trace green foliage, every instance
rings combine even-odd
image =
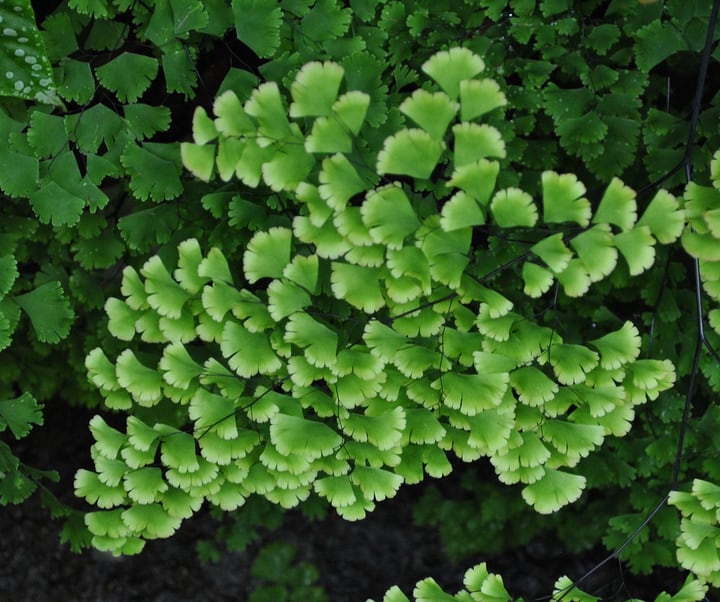
[[[245,166],[253,166],[252,183],[280,192],[302,212],[296,219],[250,235],[242,260],[243,280],[255,289],[239,288],[224,267],[217,276],[204,267],[215,256],[223,267],[234,262],[216,247],[204,257],[197,240],[182,243],[176,271],[154,255],[138,273],[126,269],[122,288],[128,299],[108,305],[112,329],[128,341],[136,335],[165,348],[146,364],[127,348],[112,367],[98,348],[87,357],[92,378],[107,397],[123,389],[137,406],[152,407],[167,398],[176,404],[175,425],[151,424],[153,446],[115,433],[95,432],[101,458],[126,461],[125,476],[149,470],[107,490],[104,460],[76,483],[78,494],[105,507],[123,507],[123,525],[114,552],[123,552],[126,540],[161,535],[140,513],[159,513],[170,485],[199,503],[204,499],[226,510],[240,506],[253,492],[287,508],[306,500],[312,488],[346,518],[359,519],[379,501],[393,496],[404,480],[448,474],[447,451],[468,462],[487,455],[503,483],[524,483],[523,498],[540,513],[551,513],[580,497],[587,479],[571,470],[608,436],[625,436],[636,405],[670,387],[675,378],[671,363],[638,359],[641,338],[631,321],[576,347],[589,358],[577,364],[576,354],[553,354],[565,342],[558,330],[533,320],[526,301],[510,289],[491,288],[487,260],[506,230],[532,227],[542,214],[531,196],[519,190],[493,193],[484,170],[464,176],[465,190],[485,217],[486,257],[478,246],[470,253],[470,228],[442,230],[442,196],[422,200],[421,187],[398,181],[376,186],[377,176],[362,177],[350,160],[353,150],[333,155],[335,164],[357,176],[352,191],[340,194],[329,188],[330,175],[324,151],[304,152],[302,173],[287,164],[282,171],[307,180],[279,183],[277,167],[293,145],[317,130],[307,117],[343,119],[334,111],[344,69],[339,65],[313,63],[301,69],[289,89],[295,101],[287,118],[278,86],[263,84],[250,94],[244,106],[223,94],[223,114],[193,144],[212,148],[218,162],[248,182]],[[580,297],[617,266],[588,274],[598,249],[617,248],[634,271],[649,268],[631,262],[655,241],[649,226],[637,227],[634,193],[613,181],[594,216],[578,178],[547,172],[543,176],[543,219],[547,225],[574,223],[587,228],[592,218],[603,237],[567,235],[577,254],[559,242],[568,257],[560,263],[548,257],[553,232],[540,242],[515,247],[521,263],[535,253],[568,297]],[[452,154],[422,152],[426,166],[417,174],[417,160],[408,161],[404,141],[430,140],[404,127],[364,151],[365,160],[379,172],[427,178],[441,164],[450,173],[472,161],[485,161],[498,152],[456,151]],[[454,94],[481,71],[482,61],[467,50],[457,49],[431,57],[423,69],[432,75],[442,65],[440,85]],[[419,473],[399,460],[411,444],[407,414],[424,408],[436,434],[420,445]],[[316,224],[337,241],[330,248],[304,231],[314,211]],[[462,121],[448,131],[486,131],[490,140],[501,140],[493,126]],[[308,80],[333,94],[299,97]],[[202,339],[210,358],[193,357],[187,344]],[[109,540],[98,514],[88,527],[109,546]],[[304,217],[305,194],[293,196],[293,189],[318,190]],[[646,365],[658,372],[655,380],[631,378]],[[227,146],[244,149],[232,166],[222,149]],[[502,438],[495,437],[497,415],[508,419]],[[432,102],[449,107],[453,100],[436,91]],[[476,89],[494,99],[498,88],[486,84]],[[598,396],[610,399],[601,411],[589,404]],[[559,397],[563,399],[550,416],[542,408]],[[349,316],[365,328],[345,329]],[[167,326],[178,320],[188,320],[180,331]],[[226,379],[222,385],[212,376],[219,367]],[[229,130],[225,124],[242,120],[242,128]],[[359,207],[347,201],[365,192]],[[169,517],[161,521],[170,532],[175,524]],[[298,270],[310,257],[313,270]],[[149,337],[146,323],[158,324]],[[398,261],[404,252],[413,262]],[[401,386],[384,387],[392,379]]]
[[[417,583],[412,593],[415,602],[448,602],[456,600],[464,602],[504,602],[515,599],[506,590],[501,576],[489,572],[484,562],[470,569],[465,573],[463,582],[464,588],[454,595],[447,594],[432,578],[427,578]],[[704,599],[708,587],[689,577],[682,588],[674,595],[663,592],[655,598],[655,602],[698,602]],[[553,594],[549,599],[555,602],[566,600],[573,602],[595,602],[599,599],[576,588],[569,578],[563,576],[556,581]],[[383,597],[383,602],[409,602],[410,600],[397,586],[393,586]]]
[[[29,1],[3,3],[3,79],[0,131],[0,201],[0,431],[18,438],[41,421],[40,402],[56,397],[127,413],[125,432],[94,418],[93,471],[78,471],[76,493],[101,509],[84,518],[48,498],[47,504],[67,517],[63,538],[76,547],[88,543],[117,554],[138,553],[148,538],[167,537],[206,501],[219,511],[259,517],[250,526],[274,522],[268,503],[284,508],[324,499],[345,518],[358,519],[404,484],[447,475],[453,467],[487,457],[501,482],[523,488],[498,488],[485,477],[467,485],[473,508],[427,494],[416,512],[446,531],[457,555],[519,541],[546,527],[579,548],[578,533],[618,548],[660,498],[672,466],[693,345],[687,322],[696,305],[684,275],[692,267],[680,247],[699,260],[704,294],[713,304],[720,298],[717,207],[720,169],[717,98],[702,105],[693,157],[695,184],[679,189],[692,99],[684,93],[709,20],[709,3],[565,2],[300,2],[163,0],[149,4],[113,0],[72,0],[52,9],[37,27]],[[712,583],[714,522],[700,520],[704,489],[676,513],[669,507],[622,554],[635,572],[673,563],[677,533],[681,564]],[[706,356],[680,484],[717,482],[718,413],[706,403],[720,387],[717,364]],[[50,476],[25,466],[0,440],[0,503],[20,502]],[[508,599],[501,580],[476,566],[458,599]],[[513,526],[529,509],[545,514],[575,504],[523,533]],[[416,599],[448,598],[431,579],[417,586]],[[220,536],[246,546],[242,518]],[[703,587],[691,580],[677,597],[657,599],[700,599]],[[720,310],[710,306],[710,338],[720,333]],[[286,582],[257,595],[292,596]],[[647,185],[661,176],[668,191]],[[583,511],[596,517],[590,533]],[[563,599],[588,599],[575,590]]]

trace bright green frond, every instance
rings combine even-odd
[[[162,357],[159,363],[159,367],[162,372],[163,379],[169,384],[175,387],[186,389],[190,386],[191,382],[203,372],[204,368],[191,357],[181,342],[175,342],[168,345],[164,348]]]
[[[386,245],[391,249],[401,249],[405,239],[415,232],[421,224],[407,196],[401,187],[394,183],[368,192],[367,196],[361,207],[362,220],[369,229],[370,235],[375,243]]]
[[[495,455],[491,457],[491,461],[502,481],[508,484],[519,482],[534,482],[545,473],[543,466],[552,455],[535,431],[528,431],[519,433],[515,431],[510,437],[501,451]]]
[[[126,473],[123,479],[123,486],[130,499],[139,504],[149,504],[158,501],[160,496],[169,486],[164,482],[161,469],[154,467],[145,467],[140,469],[134,470]]]
[[[415,246],[408,246],[397,249],[388,249],[386,263],[393,277],[398,278],[405,276],[413,279],[420,283],[425,294],[429,294],[431,290],[431,278],[428,260],[419,248]]]
[[[294,134],[287,117],[287,111],[284,106],[278,86],[275,82],[266,82],[255,89],[244,107],[245,112],[255,118],[258,123],[258,133],[262,136],[257,140],[261,147],[289,138],[293,138]]]
[[[130,445],[138,451],[147,452],[151,450],[159,437],[159,433],[154,429],[135,416],[129,415],[126,424],[127,436],[127,440]]]
[[[501,403],[509,382],[509,375],[505,373],[483,374],[466,374],[446,373],[432,383],[433,388],[439,390],[444,403],[450,408],[458,410],[468,416],[473,416],[483,411],[493,409]]]
[[[637,219],[637,205],[635,199],[635,191],[625,185],[617,178],[613,178],[606,190],[603,196],[592,220],[594,224],[607,223],[618,226],[621,230],[626,231],[632,228]]]
[[[274,352],[266,334],[262,332],[251,332],[237,322],[230,320],[225,323],[223,331],[220,347],[224,357],[228,360],[228,364],[240,377],[249,378],[258,374],[264,374],[268,375],[276,373],[282,366],[281,360]]]
[[[514,370],[510,376],[510,384],[516,392],[520,401],[528,405],[535,407],[541,406],[546,402],[552,399],[559,389],[558,385],[540,370],[533,366],[525,366]]]
[[[340,85],[344,75],[344,68],[337,63],[327,62],[311,62],[304,65],[297,74],[290,88],[293,101],[290,107],[289,113],[292,118],[315,116],[327,116],[331,114],[333,105],[336,100]]]
[[[460,92],[460,83],[464,80],[472,79],[484,70],[485,65],[483,60],[466,48],[455,47],[448,51],[438,52],[422,65],[422,70],[436,81],[441,87],[452,99],[456,99]]]
[[[366,93],[355,90],[341,95],[333,105],[332,110],[341,122],[349,129],[352,134],[358,134],[366,116],[371,100],[370,96]]]
[[[275,324],[271,317],[267,308],[266,304],[261,302],[259,298],[247,290],[243,289],[240,293],[239,299],[232,309],[233,315],[239,319],[244,321],[244,326],[251,332],[262,332],[274,326]]]
[[[487,205],[494,190],[499,172],[499,163],[495,161],[489,161],[485,159],[480,159],[474,162],[466,162],[457,167],[457,159],[456,162],[456,167],[447,185],[459,188],[476,199],[483,206]]]
[[[318,255],[305,256],[297,255],[293,259],[285,268],[282,275],[289,280],[297,284],[312,295],[316,292],[318,282],[319,266]]]
[[[94,438],[96,442],[95,446],[102,455],[109,459],[115,459],[127,440],[126,435],[115,429],[109,426],[101,416],[97,415],[90,420],[89,426]]]
[[[458,598],[444,592],[440,585],[432,578],[428,577],[418,582],[413,589],[413,596],[417,602],[456,602]]]
[[[342,430],[357,441],[370,443],[381,450],[389,450],[395,448],[399,443],[406,425],[405,411],[401,407],[396,407],[390,411],[377,415],[351,413],[341,422]]]
[[[385,306],[385,300],[380,287],[380,279],[381,273],[379,269],[354,265],[342,262],[332,262],[331,281],[332,290],[338,299],[342,299],[366,313],[373,313]]]
[[[525,487],[522,491],[523,499],[541,514],[549,514],[555,512],[564,506],[577,500],[581,495],[586,483],[585,477],[553,469],[546,469],[543,477],[534,483]]]
[[[709,510],[714,510],[720,508],[720,485],[701,479],[693,479],[692,494],[697,498],[704,509]]]
[[[446,430],[440,423],[433,412],[427,409],[421,408],[405,409],[406,421],[406,427],[405,432],[410,442],[414,444],[434,444],[441,440],[446,434]]]
[[[134,309],[139,310],[146,310],[150,307],[147,300],[147,295],[143,283],[138,274],[132,266],[126,266],[123,270],[122,275],[121,292],[126,298],[127,304]]]
[[[215,165],[216,149],[215,145],[210,144],[200,145],[188,142],[182,142],[180,146],[181,159],[185,168],[202,181],[209,182],[213,175]]]
[[[484,211],[474,197],[462,190],[455,193],[443,206],[441,216],[440,225],[444,231],[448,232],[474,226],[485,224],[486,220]]]
[[[305,179],[315,163],[313,156],[307,152],[302,144],[298,140],[278,147],[270,159],[264,162],[261,167],[264,182],[274,191],[292,191]]]
[[[557,233],[543,239],[531,247],[532,252],[545,262],[550,269],[557,274],[563,272],[567,267],[573,255],[564,243],[562,233]]]
[[[402,483],[402,477],[394,473],[383,469],[366,466],[356,465],[350,476],[351,481],[359,487],[365,497],[369,500],[380,501],[394,497]]]
[[[685,228],[682,235],[682,244],[685,250],[692,256],[708,262],[713,262],[720,261],[720,246],[717,239],[709,232],[702,234],[695,231],[689,228]]]
[[[474,416],[466,417],[469,428],[468,445],[480,451],[485,455],[491,455],[496,454],[506,446],[512,431],[515,427],[515,419],[513,414],[498,410],[485,410]]]
[[[237,303],[243,299],[242,293],[232,286],[222,282],[218,282],[210,286],[204,287],[201,299],[203,307],[209,316],[215,321],[220,323],[228,312],[235,307]]]
[[[373,354],[386,362],[392,362],[396,355],[408,342],[407,338],[396,331],[378,320],[370,320],[365,327],[364,336],[363,338]]]
[[[222,510],[226,512],[231,512],[235,511],[245,503],[247,492],[244,487],[238,485],[225,480],[217,491],[207,496],[208,501]]]
[[[599,602],[599,598],[588,594],[575,587],[572,580],[564,575],[556,581],[554,585],[553,601],[558,600],[567,600],[567,602]]]
[[[217,283],[232,283],[233,280],[227,260],[220,249],[214,247],[209,250],[206,257],[201,260],[197,267],[197,276],[199,277],[195,284],[196,287],[200,279],[207,280]],[[185,265],[182,253],[179,262],[180,270]],[[183,284],[182,279],[178,275],[178,270],[176,270],[175,275],[179,282]]]
[[[509,313],[513,308],[514,303],[495,290],[476,283],[470,277],[463,280],[459,291],[462,296],[464,301],[480,301],[482,302],[478,312],[478,319],[475,321],[481,321],[486,315],[492,319],[501,318]]]
[[[203,261],[202,253],[199,243],[196,239],[188,239],[178,245],[178,266],[173,275],[174,279],[190,294],[195,295],[202,290],[203,286],[207,283],[210,278],[199,274],[199,268]]]
[[[459,105],[451,100],[446,94],[439,92],[434,94],[422,89],[418,89],[399,106],[400,111],[409,117],[435,139],[442,139],[448,127],[458,111]]]
[[[513,328],[522,318],[517,314],[512,312],[494,317],[492,316],[490,306],[486,303],[480,304],[480,307],[475,322],[478,331],[490,339],[502,342],[507,342],[510,338],[510,333]]]
[[[524,284],[523,292],[530,297],[537,298],[546,293],[552,286],[554,279],[553,274],[548,270],[537,264],[528,261],[523,264],[522,273]]]
[[[192,435],[169,427],[161,429],[167,431],[162,435],[161,452],[161,459],[163,464],[168,467],[177,470],[180,474],[190,473],[194,473],[200,470],[200,466],[196,453],[196,442]]]
[[[461,117],[462,121],[469,121],[507,104],[507,100],[500,87],[494,80],[488,79],[479,80],[478,79],[461,81],[459,85],[461,113]]]
[[[584,227],[590,224],[591,210],[590,202],[583,196],[587,190],[574,174],[561,175],[547,170],[542,175],[543,205],[543,219],[545,223],[555,223],[574,222]]]
[[[542,426],[542,438],[549,442],[562,454],[576,460],[582,457],[587,457],[590,451],[602,444],[605,436],[605,430],[602,426],[586,424],[578,424],[556,419],[545,420]]]
[[[201,454],[204,459],[211,463],[226,466],[232,465],[234,461],[246,457],[260,442],[260,437],[257,432],[249,430],[241,430],[236,438],[228,440],[221,437],[214,431],[203,431],[202,435],[199,440]]]
[[[145,278],[145,289],[147,293],[147,303],[160,315],[176,319],[181,318],[183,305],[189,300],[190,294],[179,285],[172,277],[164,265],[160,257],[156,255],[148,260],[141,269],[141,273]]]
[[[199,433],[199,438],[206,436],[210,430],[224,440],[235,440],[238,436],[238,430],[235,415],[235,403],[226,397],[212,393],[202,388],[198,388],[192,398],[188,410],[188,415],[195,423],[195,431]]]
[[[314,488],[319,495],[327,499],[333,507],[340,508],[348,506],[354,503],[357,500],[351,480],[348,476],[331,476],[318,479],[314,482]]]
[[[618,252],[614,245],[614,239],[609,226],[605,223],[599,223],[571,239],[570,244],[578,255],[593,282],[601,280],[612,272],[617,263]]]
[[[120,485],[113,487],[103,484],[96,473],[83,469],[79,469],[75,475],[74,482],[74,490],[76,496],[84,498],[88,503],[96,505],[100,508],[111,508],[116,507],[122,504],[126,501],[126,494],[124,490]]]
[[[270,433],[270,438],[277,451],[286,456],[297,454],[301,455],[310,461],[333,453],[343,441],[340,435],[327,425],[323,423],[281,413],[277,413],[271,418]]]
[[[203,145],[217,138],[218,134],[215,124],[203,107],[197,106],[193,115],[192,129],[194,142],[200,145]]]
[[[581,345],[565,344],[554,343],[547,352],[547,357],[559,382],[565,385],[579,384],[585,381],[586,375],[598,365],[599,357],[597,353]]]
[[[490,206],[494,221],[501,227],[505,228],[516,227],[530,227],[534,226],[538,218],[538,212],[532,198],[528,193],[516,188],[508,188],[497,192],[493,197]]]
[[[310,219],[304,216],[296,216],[293,221],[293,234],[302,242],[313,245],[317,256],[328,259],[335,259],[345,254],[351,249],[351,245],[345,239],[338,231],[331,220],[326,221],[322,226],[315,226]]]
[[[466,589],[474,595],[472,599],[476,600],[477,593],[481,594],[477,599],[480,602],[506,602],[512,598],[505,588],[501,576],[488,572],[485,561],[466,571],[463,582]]]
[[[454,139],[453,145],[455,169],[480,161],[489,157],[502,158],[506,157],[506,150],[505,143],[499,131],[495,128],[486,124],[479,125],[474,123],[464,122],[452,127]]]
[[[582,296],[589,290],[592,280],[584,263],[579,258],[573,258],[564,270],[556,276],[559,283],[562,285],[566,295],[570,297],[578,297]]]
[[[120,452],[122,459],[130,468],[135,469],[141,468],[155,463],[157,450],[159,446],[159,440],[154,440],[148,450],[139,450],[131,445],[123,447]]]
[[[434,279],[452,288],[457,288],[460,284],[462,278],[469,261],[468,255],[473,231],[469,228],[447,232],[433,226],[439,225],[439,219],[429,218],[418,233],[421,242],[421,248],[429,262],[432,275]]]
[[[326,201],[329,206],[339,212],[346,207],[348,200],[355,195],[364,191],[368,188],[368,183],[362,179],[345,155],[341,154],[336,154],[323,160],[319,178],[320,185],[318,189],[321,198]]]
[[[625,259],[628,265],[630,274],[636,276],[647,270],[653,265],[655,258],[655,240],[652,236],[649,226],[638,226],[630,230],[621,233],[615,236],[614,242],[618,249]]]
[[[365,380],[370,380],[375,378],[382,373],[384,366],[384,362],[371,354],[361,346],[354,346],[356,347],[341,350],[338,354],[336,363],[332,368],[333,373],[339,376],[352,373]]]
[[[116,360],[116,374],[118,383],[129,392],[137,403],[143,406],[150,407],[159,402],[162,397],[162,390],[163,382],[161,374],[156,370],[143,365],[137,358],[131,349],[125,349]]]
[[[631,322],[627,321],[621,329],[589,342],[600,354],[600,364],[604,369],[611,370],[619,368],[627,363],[636,360],[640,352],[641,339],[638,330]]]
[[[91,533],[95,535],[106,536],[113,538],[121,538],[126,537],[129,533],[127,528],[121,519],[122,509],[117,509],[110,511],[99,511],[86,513],[84,518],[85,522]]]
[[[517,367],[517,363],[515,359],[496,353],[491,353],[483,351],[475,351],[473,354],[474,365],[478,374],[489,374],[508,373]]]
[[[109,360],[101,348],[95,348],[88,353],[85,360],[85,366],[88,371],[88,375],[93,384],[104,392],[116,391],[119,387],[115,373],[115,367]]]
[[[273,280],[267,288],[268,296],[268,310],[275,321],[279,321],[295,312],[303,309],[312,303],[310,296],[304,289],[292,282],[283,280]]]
[[[290,316],[286,328],[285,340],[302,348],[307,359],[312,365],[319,367],[328,367],[333,365],[336,359],[338,339],[336,332],[317,321],[305,313],[298,312]]]
[[[436,166],[445,147],[445,143],[435,138],[423,130],[417,129],[403,129],[385,140],[382,150],[378,153],[376,170],[378,174],[388,174],[405,175],[417,178],[425,179],[429,178]]]
[[[122,513],[122,519],[126,526],[133,532],[146,539],[165,538],[171,537],[179,527],[183,519],[170,516],[159,503],[152,503],[146,504],[133,505]]]
[[[280,278],[291,257],[292,231],[286,228],[275,227],[265,231],[258,231],[249,242],[243,257],[243,265],[246,278],[251,284],[262,278]]]
[[[255,125],[245,111],[241,103],[236,94],[232,91],[228,90],[216,98],[213,105],[213,111],[216,116],[214,127],[219,132],[225,136],[241,136],[255,133]],[[203,132],[206,136],[213,132],[207,128],[204,128]],[[202,139],[194,139],[198,144],[202,144]]]
[[[271,441],[267,441],[264,450],[260,456],[260,460],[264,466],[277,473],[288,472],[292,475],[299,475],[308,470],[310,466],[310,461],[301,454],[282,455],[274,446]],[[253,470],[251,469],[249,477],[253,475]],[[275,473],[276,480],[279,475]],[[272,485],[276,486],[276,483]]]
[[[350,153],[352,150],[352,140],[346,126],[335,117],[319,117],[314,121],[311,133],[306,139],[305,144],[305,150],[309,153]]]

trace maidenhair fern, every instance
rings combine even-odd
[[[613,181],[594,211],[578,178],[549,171],[542,175],[540,203],[519,189],[498,187],[499,159],[506,155],[502,136],[483,119],[506,104],[503,94],[491,80],[481,79],[483,59],[464,49],[437,53],[422,66],[429,82],[398,105],[409,121],[375,147],[362,135],[370,99],[365,91],[344,87],[341,65],[315,62],[302,67],[290,87],[289,115],[279,85],[262,83],[242,104],[232,91],[217,98],[215,120],[199,108],[194,121],[195,143],[182,143],[183,162],[200,178],[234,179],[275,192],[296,217],[277,214],[277,225],[250,235],[239,272],[219,248],[203,250],[196,240],[183,241],[172,264],[153,256],[139,271],[124,269],[123,299],[106,303],[110,331],[123,340],[139,338],[150,344],[142,354],[126,348],[113,362],[98,348],[85,361],[92,380],[111,406],[130,411],[125,434],[96,417],[93,421],[95,471],[80,470],[76,478],[76,492],[102,509],[87,516],[96,546],[118,553],[138,552],[144,539],[168,536],[205,500],[224,509],[237,508],[252,493],[289,508],[316,492],[346,518],[357,519],[407,483],[450,473],[449,452],[467,462],[489,456],[501,482],[523,484],[522,497],[540,513],[554,512],[582,495],[586,478],[572,469],[608,437],[627,434],[637,406],[672,386],[675,378],[672,363],[639,358],[640,336],[632,322],[609,323],[588,341],[534,316],[532,299],[549,291],[577,298],[617,269],[639,275],[653,264],[656,246],[679,238],[683,224],[677,200],[662,191],[638,220],[633,190]],[[136,406],[161,408],[167,422],[144,422],[135,412]],[[343,133],[336,146],[320,137],[327,126]],[[509,262],[492,252],[501,243],[513,254]],[[442,128],[431,118],[442,106],[446,110]],[[426,194],[431,174],[446,176]],[[532,240],[538,222],[548,229]]]
[[[703,104],[697,126],[703,145],[693,149],[695,180],[681,200],[647,182],[679,183],[691,105],[685,78],[710,18],[710,3],[430,2],[426,0],[333,2],[71,0],[52,9],[38,4],[39,29],[28,0],[5,0],[2,5],[0,151],[3,218],[0,222],[0,431],[17,439],[41,420],[39,401],[60,395],[71,403],[94,403],[98,396],[68,370],[58,374],[56,358],[77,369],[86,355],[92,382],[109,408],[129,414],[123,431],[93,419],[95,469],[78,473],[77,491],[102,510],[86,516],[97,546],[120,554],[139,551],[145,538],[168,536],[206,500],[223,511],[270,500],[287,508],[316,493],[348,518],[358,518],[404,484],[449,474],[452,454],[468,462],[488,457],[501,482],[519,484],[524,496],[474,477],[465,509],[428,496],[433,521],[469,516],[453,543],[456,547],[520,542],[542,526],[519,533],[514,524],[526,503],[549,513],[588,490],[615,487],[603,496],[587,495],[550,524],[571,545],[600,540],[624,551],[634,572],[672,563],[679,518],[673,507],[664,508],[641,537],[625,542],[663,493],[664,474],[677,457],[674,429],[682,422],[682,401],[671,386],[694,371],[684,316],[697,302],[683,282],[687,262],[679,244],[698,259],[704,290],[714,304],[718,297],[716,189],[717,159],[707,173],[710,155],[719,145],[716,102]],[[711,544],[717,524],[706,516],[718,467],[705,450],[718,447],[718,412],[701,406],[684,442],[693,455],[678,486],[694,493],[672,495],[683,515],[679,560],[704,580],[716,579]],[[0,503],[22,501],[43,474],[22,464],[3,441],[0,445]],[[703,399],[720,387],[715,357],[701,357]],[[479,571],[467,593],[505,599],[508,593]],[[417,591],[418,600],[447,596],[429,581]],[[67,524],[64,536],[76,546],[84,544],[78,524]],[[200,90],[192,126],[182,108]],[[677,599],[697,599],[700,586],[690,582]],[[718,330],[718,309],[710,307],[708,338]],[[638,413],[633,437],[622,438]]]
[[[449,602],[453,601],[470,602],[506,602],[513,599],[506,589],[501,576],[488,571],[486,563],[482,563],[470,569],[465,573],[463,581],[464,588],[454,595],[449,594],[432,578],[427,578],[418,582],[413,590],[412,594],[414,602]],[[696,580],[688,578],[680,590],[674,595],[663,592],[655,598],[655,602],[698,602],[705,599],[707,587]],[[599,598],[586,593],[576,586],[566,577],[560,577],[555,583],[553,595],[549,599],[553,602],[567,601],[572,602],[599,602]],[[384,596],[382,602],[411,602],[409,598],[395,585]]]

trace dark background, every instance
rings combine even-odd
[[[363,601],[370,597],[379,602],[388,588],[397,583],[409,597],[416,582],[430,575],[451,594],[461,589],[464,572],[478,562],[487,561],[489,571],[501,574],[511,595],[529,600],[549,599],[555,579],[564,574],[577,579],[608,554],[598,547],[580,558],[569,554],[551,537],[536,539],[522,549],[513,549],[494,557],[476,557],[454,564],[446,556],[436,530],[414,525],[412,517],[413,501],[422,493],[422,485],[402,488],[396,498],[383,502],[363,521],[347,522],[330,512],[324,520],[311,522],[298,511],[289,511],[278,531],[268,532],[244,553],[226,552],[217,563],[201,564],[195,549],[196,542],[212,537],[218,525],[206,508],[185,523],[171,539],[150,541],[139,556],[116,558],[94,550],[76,554],[60,541],[61,520],[50,520],[37,494],[24,504],[0,508],[0,602],[89,601],[105,602],[154,601],[160,602],[245,600],[258,582],[250,575],[249,568],[260,546],[273,541],[287,541],[297,548],[296,562],[312,562],[320,572],[320,582],[331,601]],[[87,424],[94,411],[58,403],[45,405],[45,424],[17,443],[15,450],[21,460],[37,468],[51,467],[60,471],[62,480],[51,488],[65,503],[79,509],[86,508],[72,493],[73,472],[79,467],[92,468],[88,449],[93,442]],[[594,575],[586,588],[605,599],[654,598],[664,589],[674,594],[684,578],[673,571],[661,571],[647,578],[637,578],[623,572],[617,561],[611,561]]]

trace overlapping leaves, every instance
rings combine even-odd
[[[413,94],[400,109],[422,128],[401,128],[376,144],[375,172],[425,181],[440,167],[452,174],[446,188],[453,198],[444,206],[405,180],[383,184],[358,161],[355,139],[362,133],[368,97],[343,91],[344,69],[335,63],[311,63],[300,70],[291,86],[289,110],[278,85],[262,84],[243,103],[230,91],[218,98],[214,120],[199,110],[194,119],[195,142],[183,145],[187,166],[203,179],[238,177],[245,185],[274,191],[298,212],[290,224],[257,230],[250,236],[240,263],[245,289],[227,267],[233,262],[218,248],[204,252],[192,238],[180,245],[177,270],[153,256],[138,273],[126,267],[122,299],[107,303],[111,331],[126,341],[139,337],[163,350],[140,357],[127,348],[113,363],[98,349],[87,358],[91,378],[109,401],[124,391],[130,403],[148,407],[170,399],[182,416],[178,425],[128,423],[128,436],[107,427],[97,428],[97,472],[79,475],[78,493],[107,508],[124,508],[114,545],[103,532],[105,521],[116,521],[115,509],[93,518],[94,535],[121,554],[128,540],[161,536],[204,499],[223,508],[234,508],[255,493],[285,507],[294,506],[315,490],[347,518],[359,519],[378,501],[394,495],[403,480],[445,475],[451,469],[447,452],[469,461],[488,455],[504,483],[523,483],[523,498],[540,512],[552,512],[580,497],[586,479],[569,471],[608,436],[626,434],[621,425],[633,406],[671,386],[675,376],[668,364],[657,364],[657,379],[632,379],[630,370],[638,363],[640,333],[630,321],[586,344],[566,344],[558,333],[524,314],[523,298],[482,283],[489,248],[471,248],[474,226],[521,232],[540,222],[560,231],[518,249],[527,296],[544,296],[556,280],[568,296],[580,296],[614,271],[622,255],[631,274],[648,268],[654,257],[655,231],[670,243],[680,232],[661,230],[659,215],[676,212],[677,202],[663,194],[641,226],[637,222],[634,194],[619,182],[612,182],[594,215],[582,184],[574,176],[547,172],[542,175],[542,205],[517,187],[496,188],[505,147],[498,129],[476,121],[504,104],[504,96],[487,80],[476,79],[484,63],[469,51],[455,49],[428,60],[426,71],[444,91]],[[331,147],[328,127],[342,133],[337,147]],[[442,128],[428,118],[433,110],[445,115]],[[416,450],[418,470],[402,459]],[[189,344],[200,340],[204,352]]]

